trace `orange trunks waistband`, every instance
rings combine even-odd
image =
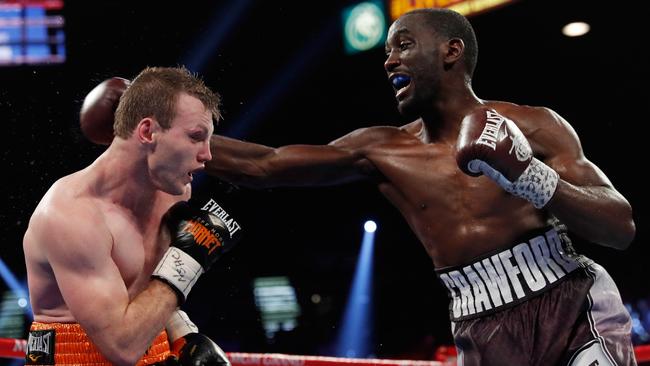
[[[30,329],[27,345],[27,351],[25,361],[27,365],[55,365],[95,366],[112,365],[99,351],[78,323],[47,323],[33,322]],[[164,361],[170,354],[167,333],[163,330],[154,340],[150,347],[136,365],[138,366],[151,365],[155,363]]]

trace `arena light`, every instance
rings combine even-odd
[[[339,333],[335,351],[335,356],[344,357],[359,357],[363,358],[371,356],[372,317],[372,281],[373,263],[372,259],[375,233],[370,231],[365,230],[352,284],[349,292],[348,299]]]
[[[9,268],[1,258],[0,260],[0,277],[4,280],[8,287],[15,295],[19,299],[28,299],[28,292],[26,284],[21,284]],[[29,305],[29,301],[26,301],[26,305],[24,308],[25,313],[31,317],[31,308]]]
[[[20,296],[13,291],[8,290],[5,291],[0,299],[0,337],[17,338],[22,337],[25,331],[26,324],[24,307],[20,307]]]
[[[590,24],[583,22],[574,22],[566,24],[562,29],[562,32],[565,36],[570,37],[578,37],[584,35],[590,31]]]
[[[294,329],[297,325],[297,318],[300,314],[301,310],[297,300],[295,289],[291,286],[288,278],[284,276],[277,276],[275,277],[260,277],[255,279],[253,283],[253,287],[255,303],[261,315],[262,324],[268,339],[273,339],[275,335],[278,331],[289,331]]]
[[[453,1],[445,0],[389,0],[390,18],[394,21],[400,16],[409,11],[422,8],[448,8],[458,12],[466,16],[470,16],[481,12],[488,11],[515,1],[516,0],[457,0]]]
[[[646,320],[650,318],[650,298],[646,299],[640,299],[637,301],[624,303],[625,306],[632,320],[632,327],[631,331],[632,341],[635,344],[647,344],[650,340],[650,323]]]
[[[63,63],[66,58],[65,37],[63,8],[64,2],[60,0],[52,0],[44,1],[35,0],[31,1],[22,1],[0,2],[0,65],[45,64],[52,64]]]
[[[373,233],[375,232],[377,228],[377,224],[372,220],[369,220],[364,223],[364,230],[369,233]]]
[[[344,44],[346,53],[351,54],[383,46],[386,36],[387,29],[386,22],[386,18],[382,3],[378,1],[366,1],[344,9],[342,14],[343,20],[343,28]]]

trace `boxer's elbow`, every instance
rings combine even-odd
[[[139,347],[135,346],[135,342],[123,342],[124,338],[115,338],[115,342],[108,342],[102,345],[98,343],[97,345],[104,357],[114,365],[136,365],[146,350]]]
[[[636,234],[636,228],[635,223],[630,214],[629,218],[619,217],[616,227],[606,226],[608,227],[602,226],[601,236],[600,240],[595,240],[604,246],[619,250],[626,250],[632,243]]]
[[[616,242],[615,248],[620,250],[624,250],[628,248],[632,243],[635,237],[636,233],[636,226],[633,219],[631,218],[624,223],[622,228],[619,232]]]
[[[619,223],[620,227],[617,231],[618,235],[617,242],[617,249],[624,250],[628,248],[632,243],[635,237],[636,233],[636,226],[634,221],[633,212],[631,205],[625,200],[623,200],[622,205],[622,211],[619,216]]]
[[[139,357],[134,357],[136,358],[130,357],[125,357],[121,358],[117,358],[112,360],[108,359],[113,365],[122,366],[131,366],[136,365],[139,359]]]
[[[619,250],[626,250],[632,243],[636,234],[636,226],[634,220],[632,207],[622,195],[617,193],[612,197],[615,199],[603,200],[603,204],[600,208],[593,211],[599,213],[598,219],[591,221],[590,227],[595,242],[608,247]]]
[[[124,366],[130,365],[131,366],[136,364],[143,355],[144,351],[138,351],[126,349],[114,349],[106,352],[104,355],[113,365]]]

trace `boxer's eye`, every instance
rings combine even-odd
[[[403,51],[407,49],[411,46],[412,42],[408,41],[401,41],[399,45],[400,50]]]
[[[190,134],[190,137],[193,141],[198,142],[203,142],[206,138],[206,134],[202,132],[198,132]]]

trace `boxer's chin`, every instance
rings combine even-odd
[[[397,107],[400,114],[407,119],[415,119],[419,118],[421,114],[419,109],[414,102],[410,99],[406,99],[399,102]]]

